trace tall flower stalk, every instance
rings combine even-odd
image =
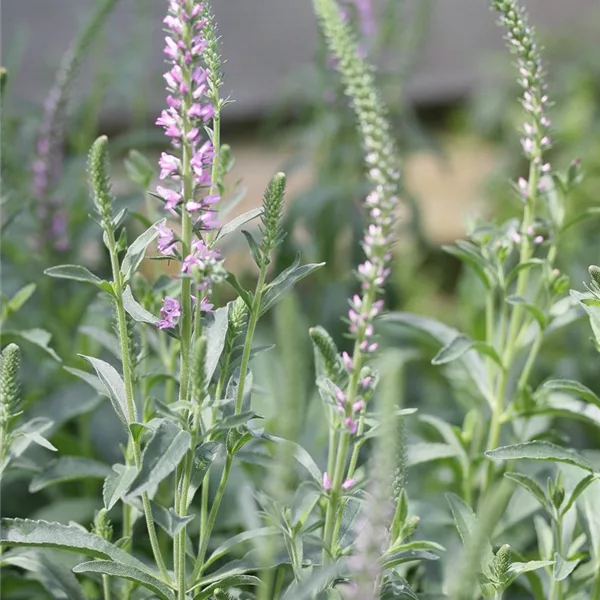
[[[350,335],[355,339],[352,355],[344,354],[343,361],[348,376],[346,388],[336,390],[337,412],[332,410],[333,430],[330,439],[328,466],[323,482],[328,498],[324,530],[324,555],[335,556],[336,533],[341,523],[342,509],[341,497],[353,484],[353,476],[357,465],[360,437],[363,433],[366,402],[373,389],[374,378],[367,365],[370,355],[376,351],[378,345],[374,338],[374,320],[383,308],[383,301],[378,298],[390,273],[391,249],[396,210],[399,204],[399,170],[396,148],[391,136],[384,106],[377,92],[371,69],[359,55],[357,43],[350,27],[341,16],[339,8],[333,0],[314,0],[315,9],[330,50],[337,60],[337,67],[342,77],[346,94],[352,102],[362,139],[369,179],[374,187],[364,204],[370,218],[361,244],[366,258],[358,268],[356,274],[362,290],[351,299],[348,317]]]
[[[526,12],[513,0],[493,0],[492,7],[500,13],[499,24],[507,29],[506,39],[510,50],[516,57],[520,85],[523,89],[521,101],[526,117],[521,142],[523,152],[529,163],[529,177],[519,179],[517,186],[523,202],[523,215],[519,230],[512,235],[519,250],[519,265],[526,265],[532,259],[535,247],[543,241],[543,237],[536,234],[534,226],[538,209],[538,205],[544,186],[542,179],[543,175],[550,172],[550,164],[544,161],[544,152],[550,145],[549,130],[550,122],[546,114],[548,103],[542,63],[533,27],[529,26]],[[501,355],[503,367],[493,382],[494,402],[487,446],[488,451],[497,447],[500,440],[501,427],[511,369],[518,349],[517,338],[527,319],[527,313],[522,304],[515,304],[509,318],[505,318],[506,304],[501,309]],[[533,347],[518,383],[519,389],[524,387],[541,343],[541,332]],[[488,294],[486,317],[488,343],[493,343],[492,337],[495,326],[495,309],[493,297]],[[530,280],[531,268],[521,268],[518,273],[515,294],[520,299],[526,291]],[[483,495],[490,485],[493,473],[493,463],[489,462],[482,491]],[[547,260],[550,268],[555,259],[556,248],[555,241],[551,245]]]

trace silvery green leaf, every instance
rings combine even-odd
[[[217,242],[246,223],[260,216],[263,212],[263,206],[250,210],[236,217],[223,226],[218,233],[215,240]]]
[[[406,465],[411,466],[437,460],[456,457],[460,457],[460,455],[455,447],[451,445],[443,443],[417,442],[407,446],[408,459]]]
[[[63,367],[65,371],[69,372],[82,380],[88,384],[92,387],[101,395],[106,395],[106,389],[105,387],[98,377],[90,373],[76,368],[68,367]]]
[[[555,561],[547,561],[537,560],[539,561],[518,562],[512,563],[509,568],[509,572],[513,573],[517,575],[547,567],[553,565]]]
[[[556,380],[551,380],[544,383],[543,387],[549,389],[558,390],[572,394],[590,403],[600,407],[600,398],[590,389],[577,381],[562,379],[558,379]]]
[[[505,473],[505,477],[517,483],[534,497],[538,501],[540,505],[550,513],[552,509],[551,505],[547,498],[543,490],[535,480],[526,475],[518,473]]]
[[[571,296],[578,300],[588,315],[596,343],[597,347],[600,348],[600,301],[591,294],[589,293],[581,293],[574,290],[570,291]]]
[[[141,459],[141,466],[139,472],[130,487],[128,496],[133,497],[146,493],[151,497],[153,497],[160,482],[174,471],[190,448],[191,438],[190,434],[168,419],[162,419],[143,451]]]
[[[242,299],[246,305],[249,310],[252,310],[253,297],[251,293],[244,288],[243,287],[237,278],[235,274],[228,272],[227,281],[231,287],[235,290]]]
[[[254,261],[256,265],[260,268],[262,263],[262,257],[260,247],[258,243],[255,239],[251,232],[245,230],[240,231],[244,236],[248,244]]]
[[[220,559],[231,551],[232,549],[241,544],[248,541],[252,541],[258,537],[276,535],[279,530],[275,527],[264,527],[262,528],[249,530],[233,536],[218,546],[211,554],[206,561],[205,565],[208,566]]]
[[[56,278],[72,280],[89,283],[99,287],[103,280],[102,280],[84,267],[79,265],[61,265],[48,268],[43,272],[48,276]]]
[[[552,573],[553,579],[557,581],[562,581],[568,577],[578,565],[581,559],[567,560],[560,556],[560,554],[555,552],[554,557],[554,567]]]
[[[252,585],[259,586],[261,582],[258,577],[250,575],[238,574],[234,574],[223,578],[215,582],[209,584],[200,592],[193,596],[194,600],[206,600],[212,597],[214,593],[217,589],[221,589],[225,590],[235,587],[249,586]],[[200,585],[195,585],[192,590],[196,589]]]
[[[105,508],[109,510],[126,494],[137,474],[137,469],[133,466],[128,466],[120,464],[115,464],[112,468],[112,473],[106,477],[103,486],[103,497]]]
[[[263,436],[266,440],[275,442],[288,447],[294,459],[305,468],[319,486],[322,485],[322,473],[310,454],[301,446],[294,442],[268,434],[263,434]]]
[[[79,332],[89,336],[120,360],[121,356],[119,341],[115,335],[97,327],[85,325],[79,328]]]
[[[226,306],[218,309],[209,316],[207,316],[207,322],[204,326],[204,334],[207,339],[205,369],[207,380],[210,382],[218,364],[222,352],[224,347],[228,329],[228,320],[229,308]]]
[[[128,248],[121,265],[121,273],[123,274],[124,282],[128,282],[137,270],[144,257],[147,247],[157,238],[158,234],[157,227],[163,225],[167,221],[164,218],[159,221],[150,227],[135,240]]]
[[[524,298],[516,295],[511,295],[504,300],[511,305],[519,306],[523,307],[526,311],[530,313],[538,323],[541,329],[545,329],[547,325],[548,321],[547,317],[541,309],[536,305],[529,302]]]
[[[298,282],[323,266],[326,263],[316,263],[305,265],[299,265],[299,261],[297,258],[293,265],[284,271],[272,282],[267,286],[266,291],[262,299],[260,310],[260,315],[264,314],[294,286]]]
[[[321,496],[321,488],[315,486],[314,482],[305,481],[300,483],[294,494],[290,517],[292,526],[297,529],[301,529],[307,520],[316,504]]]
[[[402,550],[385,556],[382,567],[385,570],[390,569],[402,564],[410,562],[428,560],[439,560],[439,556],[426,550],[417,550],[409,549],[407,550]]]
[[[126,286],[123,291],[123,306],[127,313],[137,322],[149,323],[155,325],[160,319],[141,306],[134,298],[130,287]]]
[[[133,581],[150,590],[162,600],[176,600],[175,593],[172,588],[165,583],[159,578],[149,574],[146,570],[142,570],[131,565],[109,560],[97,560],[79,564],[72,570],[76,573],[98,573],[126,579]]]
[[[48,345],[52,337],[50,333],[45,330],[38,328],[27,330],[4,330],[2,333],[3,337],[7,337],[12,336],[21,338],[37,346],[43,350],[58,362],[62,362],[62,360],[54,350]]]
[[[436,320],[431,318],[404,312],[391,312],[381,319],[386,322],[411,328],[425,334],[444,346],[448,344],[458,336],[460,332]],[[487,377],[485,366],[480,356],[472,350],[468,350],[460,357],[459,361],[467,374],[475,384],[481,395],[492,406],[494,401]]]
[[[79,355],[92,365],[104,387],[104,393],[110,400],[117,415],[127,427],[128,420],[129,422],[125,385],[121,376],[112,365],[94,357]],[[133,420],[137,418],[135,413],[136,409],[134,403],[133,410]]]
[[[430,361],[434,365],[439,365],[448,363],[458,358],[473,347],[475,341],[463,334],[459,334],[448,343],[444,345],[435,357]]]
[[[63,598],[67,600],[86,600],[83,589],[69,568],[55,561],[44,553],[36,550],[19,550],[3,554],[1,564],[13,566],[30,572],[54,598]]]
[[[79,525],[65,525],[60,523],[25,519],[1,519],[0,540],[4,546],[29,547],[45,547],[69,551],[100,559],[111,559],[140,569],[148,573],[153,573],[145,564],[133,556],[100,537],[88,532]]]
[[[89,478],[103,478],[111,474],[111,469],[105,464],[95,460],[78,456],[61,456],[44,467],[42,471],[34,477],[29,486],[29,492],[33,493],[52,485],[68,481]]]
[[[593,465],[584,457],[572,449],[566,449],[546,441],[533,441],[501,447],[484,453],[488,458],[504,460],[516,460],[520,459],[541,460],[555,462],[560,462],[574,465],[588,471],[594,471]]]
[[[13,440],[10,446],[7,461],[11,461],[21,456],[29,447],[33,443],[52,451],[58,451],[42,434],[50,430],[54,423],[49,419],[41,417],[37,417],[26,422],[17,428],[12,432]],[[5,468],[7,463],[2,464],[2,469]]]
[[[6,319],[9,315],[18,311],[27,301],[35,291],[37,285],[32,283],[27,285],[26,285],[20,289],[9,299],[2,295],[2,320]]]
[[[600,474],[590,474],[580,480],[572,491],[565,505],[561,508],[561,512],[563,515],[566,514],[576,501],[583,493],[586,489],[594,483],[600,481]]]

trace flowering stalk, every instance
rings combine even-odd
[[[378,348],[374,336],[373,321],[383,308],[383,301],[377,299],[390,272],[391,249],[394,217],[398,202],[398,190],[399,174],[396,149],[390,133],[383,103],[376,90],[371,68],[359,56],[355,39],[349,26],[342,18],[334,0],[314,0],[315,10],[331,52],[337,59],[346,94],[351,100],[361,133],[369,179],[375,187],[364,203],[369,215],[369,222],[362,244],[366,259],[358,268],[357,277],[361,284],[361,293],[354,296],[350,302],[349,321],[350,333],[355,341],[352,356],[344,353],[344,363],[349,377],[346,389],[336,392],[338,408],[342,416],[341,425],[332,437],[328,464],[331,471],[325,474],[324,485],[329,501],[327,507],[324,529],[324,558],[335,553],[336,532],[341,522],[340,498],[344,491],[352,486],[359,450],[358,441],[364,430],[364,416],[365,402],[372,390],[373,378],[368,368],[363,369],[366,359]],[[354,449],[348,464],[348,451],[352,444]]]
[[[220,175],[218,159],[220,136],[219,130],[221,102],[218,95],[221,82],[218,43],[212,17],[206,5],[192,0],[170,0],[168,14],[164,20],[167,30],[165,51],[170,67],[164,77],[167,84],[167,107],[156,122],[163,127],[178,155],[162,153],[160,178],[169,182],[168,187],[160,186],[156,189],[170,213],[181,217],[181,238],[177,241],[174,233],[166,225],[159,228],[159,251],[166,256],[175,256],[181,260],[181,299],[165,298],[159,328],[169,328],[178,325],[180,337],[180,376],[179,401],[190,401],[190,378],[192,339],[200,343],[202,331],[201,312],[212,308],[209,300],[213,285],[224,279],[222,259],[210,242],[212,233],[218,225],[215,216],[215,206],[220,199]],[[182,517],[186,514],[193,458],[190,451],[182,469],[178,469],[175,508]],[[186,589],[185,556],[186,537],[184,529],[174,540],[175,569],[179,599],[185,598]],[[192,283],[197,297],[195,325],[192,304]],[[209,131],[209,139],[203,139],[202,130]],[[193,436],[198,426],[198,420],[194,417]],[[212,131],[207,127],[212,120]]]
[[[60,206],[61,200],[53,195],[61,175],[63,160],[63,146],[65,138],[65,123],[69,93],[79,66],[86,52],[116,4],[117,0],[104,0],[92,16],[89,22],[65,53],[51,89],[44,103],[44,111],[36,148],[36,157],[32,165],[32,192],[38,204],[38,213],[43,225],[42,239],[51,242],[56,250],[63,251],[68,250],[69,244],[67,227],[68,217],[65,207]]]
[[[13,422],[20,413],[21,400],[19,387],[20,349],[16,344],[9,344],[3,350],[1,356],[2,361],[0,367],[0,477],[5,470],[9,451],[12,442],[10,429]]]
[[[543,162],[543,151],[550,146],[550,140],[547,133],[550,123],[546,115],[548,98],[545,92],[544,72],[533,27],[529,26],[526,12],[513,0],[492,0],[492,7],[500,13],[499,24],[507,28],[506,38],[510,49],[516,56],[520,77],[519,82],[524,90],[521,102],[527,118],[524,127],[524,136],[521,141],[524,154],[529,161],[529,175],[527,180],[522,178],[517,182],[523,198],[524,208],[521,229],[517,234],[515,240],[520,244],[519,263],[522,265],[531,259],[537,238],[533,239],[533,228],[542,174],[550,171],[550,165]],[[518,334],[524,324],[523,318],[526,314],[521,304],[516,304],[513,309],[508,323],[503,347],[502,360],[504,367],[498,378],[487,449],[491,450],[498,446],[501,430],[501,423],[511,366],[517,351],[516,343]],[[527,287],[530,270],[523,267],[519,272],[515,292],[521,298]],[[493,463],[489,462],[485,479],[482,489],[482,498],[490,485],[493,474]],[[493,326],[492,319],[488,317],[488,327]]]
[[[90,187],[93,193],[94,203],[101,219],[101,226],[104,231],[104,241],[110,256],[113,280],[112,285],[112,294],[117,320],[117,327],[121,353],[126,404],[126,419],[129,426],[137,420],[135,401],[134,378],[127,318],[123,297],[126,285],[118,257],[119,252],[115,236],[115,226],[112,211],[112,195],[108,172],[108,140],[103,136],[96,140],[90,151],[89,164]],[[141,498],[148,532],[154,558],[165,581],[169,581],[168,573],[159,546],[148,494],[144,493]],[[135,465],[139,470],[141,463],[139,443],[128,426],[128,459],[133,455]],[[132,535],[129,508],[126,507],[124,517],[124,538]]]

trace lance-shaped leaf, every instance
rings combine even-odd
[[[424,550],[405,549],[385,556],[382,566],[384,570],[390,569],[402,564],[410,562],[428,560],[438,560],[439,556],[431,552]]]
[[[249,530],[236,535],[230,538],[214,550],[204,565],[207,567],[224,556],[234,548],[239,545],[247,541],[251,541],[258,537],[274,535],[278,533],[278,529],[275,527],[264,527],[262,528]]]
[[[165,224],[166,219],[162,219],[150,227],[143,233],[130,245],[122,262],[120,270],[124,277],[124,282],[128,282],[137,270],[144,257],[148,245],[154,241],[158,235],[158,227]]]
[[[30,572],[54,598],[65,598],[69,600],[86,600],[83,589],[69,568],[53,560],[40,551],[30,549],[12,551],[3,555],[1,565],[10,565]]]
[[[100,559],[110,559],[136,568],[151,574],[152,570],[135,557],[100,537],[88,532],[79,525],[65,525],[60,523],[25,519],[2,519],[0,531],[0,543],[5,546],[28,547],[41,547],[52,548],[74,552]]]
[[[62,482],[88,478],[103,478],[111,474],[111,468],[105,464],[95,460],[83,457],[73,456],[63,456],[53,461],[48,465],[37,475],[32,480],[29,487],[29,491],[33,493],[52,485]]]
[[[442,443],[419,442],[408,445],[407,450],[408,455],[407,466],[414,466],[418,464],[449,458],[460,457],[456,448],[448,444]]]
[[[4,330],[2,334],[4,338],[12,336],[21,338],[37,346],[43,350],[59,363],[63,361],[49,345],[52,338],[51,334],[48,331],[38,328],[27,330]]]
[[[129,489],[137,474],[137,469],[133,466],[127,466],[120,464],[115,464],[113,467],[113,472],[106,477],[103,486],[103,497],[105,508],[109,510],[124,496]]]
[[[569,393],[578,397],[590,403],[600,407],[600,398],[590,389],[577,381],[562,379],[552,380],[545,382],[543,387],[547,389],[557,390]]]
[[[115,411],[126,427],[129,421],[125,387],[123,380],[120,375],[112,365],[94,357],[80,355],[92,365],[104,387],[104,394],[109,397]],[[134,411],[133,420],[136,420],[135,405],[133,407]]]
[[[58,266],[50,267],[44,271],[45,274],[51,277],[89,283],[99,287],[103,280],[102,280],[84,267],[79,265],[60,265]]]
[[[143,451],[140,470],[133,482],[128,493],[130,497],[138,496],[146,492],[151,498],[155,494],[158,484],[166,477],[174,471],[190,448],[191,438],[190,434],[171,421],[163,418]]]
[[[319,468],[309,453],[300,445],[288,440],[267,434],[264,434],[263,437],[268,440],[287,446],[291,452],[294,459],[305,468],[315,481],[320,485],[322,485],[322,474]]]
[[[513,481],[514,481],[526,490],[538,501],[540,505],[550,513],[551,513],[552,509],[551,505],[547,498],[543,490],[535,480],[526,475],[518,473],[505,473],[505,477]]]
[[[264,314],[286,293],[299,281],[312,273],[322,267],[326,263],[317,263],[305,265],[300,265],[298,256],[293,264],[268,285],[260,307],[260,315]]]
[[[149,323],[155,325],[160,319],[141,306],[135,299],[129,286],[126,286],[122,294],[124,310],[137,322]]]
[[[572,449],[567,449],[546,441],[532,441],[524,443],[501,447],[485,453],[488,458],[506,460],[516,460],[521,459],[540,460],[565,463],[580,467],[585,470],[593,472],[595,467],[584,457]]]
[[[554,580],[559,581],[565,580],[573,571],[576,568],[580,561],[580,559],[567,560],[560,556],[560,554],[556,553],[554,555],[554,566],[552,574]]]
[[[133,566],[113,561],[98,560],[79,564],[72,570],[76,573],[98,573],[126,579],[133,581],[150,590],[162,600],[175,600],[176,596],[172,588],[157,577],[150,575],[147,571],[141,570]]]
[[[263,213],[263,206],[250,210],[236,217],[223,226],[218,233],[215,240],[217,242],[243,225],[259,216]]]
[[[212,314],[204,328],[204,334],[207,339],[205,370],[207,381],[210,381],[216,369],[220,357],[224,347],[228,328],[228,316],[229,308],[226,306],[218,309]]]

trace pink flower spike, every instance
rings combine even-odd
[[[342,354],[342,360],[347,371],[351,372],[353,369],[353,363],[351,358],[348,353],[345,350]]]
[[[342,488],[347,491],[351,489],[356,484],[355,480],[351,478],[347,478],[342,484]]]
[[[325,491],[327,491],[331,490],[331,482],[327,471],[323,473],[323,487]]]

